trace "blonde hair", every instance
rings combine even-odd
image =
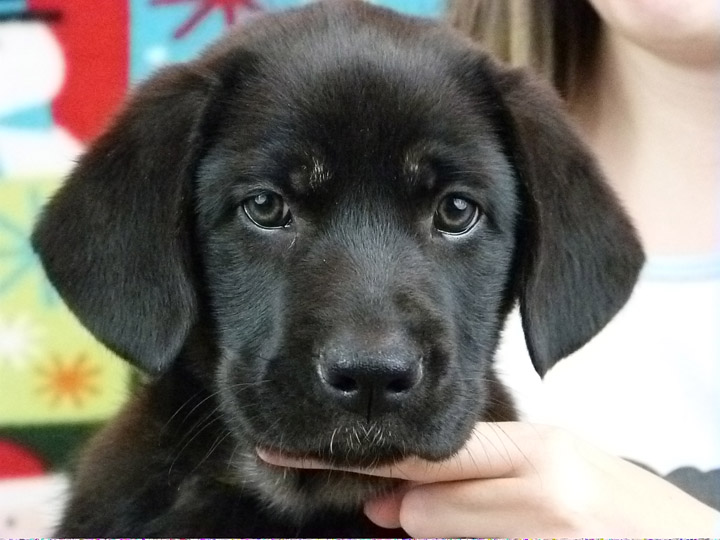
[[[498,58],[514,66],[530,68],[551,82],[563,97],[569,100],[591,71],[595,61],[601,27],[599,17],[587,0],[448,0],[448,19],[453,26],[477,41]]]

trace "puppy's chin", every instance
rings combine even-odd
[[[425,453],[390,434],[378,424],[358,424],[344,425],[329,436],[308,437],[305,441],[296,441],[297,446],[289,446],[287,439],[273,440],[266,436],[251,437],[247,429],[244,434],[245,451],[234,453],[231,464],[237,482],[241,483],[243,488],[253,492],[270,507],[299,523],[319,511],[355,512],[361,510],[364,503],[373,498],[391,493],[404,484],[403,480],[365,475],[335,470],[312,470],[281,467],[266,463],[255,453],[255,448],[295,458],[306,458],[328,463],[333,466],[359,468],[390,465],[411,456]]]
[[[365,502],[375,497],[388,494],[400,487],[404,481],[395,479],[376,477],[334,470],[305,470],[274,466],[263,461],[254,452],[248,451],[239,456],[236,455],[233,464],[237,479],[243,487],[256,493],[267,505],[298,522],[302,522],[305,517],[322,510],[351,511],[359,511]],[[357,466],[363,461],[369,464],[369,460],[352,460]],[[343,464],[349,465],[349,462],[344,460]]]

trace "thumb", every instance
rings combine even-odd
[[[364,510],[365,515],[374,523],[380,527],[389,528],[400,528],[400,508],[407,489],[403,489],[402,491],[393,493],[386,496],[373,499],[365,503]]]

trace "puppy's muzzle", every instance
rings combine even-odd
[[[322,391],[332,403],[348,411],[365,417],[368,421],[385,413],[395,411],[411,398],[423,379],[422,352],[405,337],[397,333],[393,333],[369,342],[352,335],[333,340],[324,347],[316,356],[317,373]]]

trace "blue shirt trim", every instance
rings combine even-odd
[[[720,279],[720,252],[714,254],[679,256],[650,256],[641,274],[641,279],[653,281],[703,281]]]

